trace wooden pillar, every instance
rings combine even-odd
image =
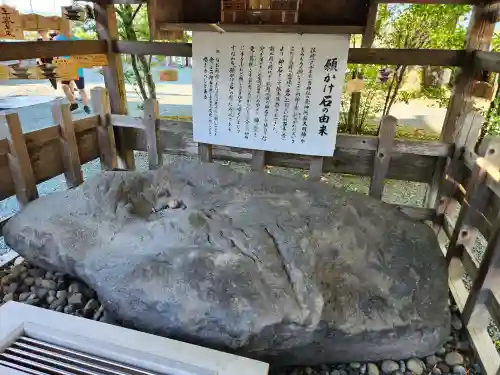
[[[263,171],[265,166],[265,155],[266,151],[262,150],[253,150],[252,152],[252,156],[251,167],[252,171]]]
[[[102,88],[95,88],[91,90],[91,100],[94,112],[99,115],[99,125],[97,128],[97,133],[100,155],[101,169],[106,170],[112,170],[118,168],[115,139],[112,125],[110,122],[110,108],[108,95],[106,90]]]
[[[53,118],[60,131],[60,139],[63,161],[65,169],[65,177],[68,188],[74,188],[83,183],[83,177],[74,126],[69,106],[69,104],[64,104],[60,99],[52,105],[52,112]]]
[[[212,146],[211,144],[199,143],[198,146],[198,152],[199,160],[203,162],[212,162],[213,158],[212,153]]]
[[[382,199],[385,180],[389,167],[392,149],[397,126],[397,119],[392,116],[385,116],[382,120],[378,137],[379,141],[376,154],[375,153],[374,168],[372,178],[369,190],[369,195],[377,199]]]
[[[19,117],[17,113],[9,113],[4,116],[7,131],[6,138],[9,144],[9,151],[8,158],[9,168],[13,178],[17,199],[22,207],[38,197],[38,193],[36,184],[36,180],[23,133]]]
[[[159,118],[159,108],[158,101],[154,99],[147,99],[144,103],[144,121],[147,144],[148,160],[150,170],[156,169],[163,164],[162,152],[160,143]]]
[[[116,13],[114,5],[108,0],[98,0],[95,5],[95,14],[98,39],[107,41],[107,48],[108,66],[104,68],[104,78],[106,87],[109,93],[109,98],[112,114],[127,114],[127,103],[124,79],[123,67],[120,54],[115,53],[113,50],[114,43],[118,40],[118,33]],[[127,148],[126,136],[132,136],[125,129],[115,128],[115,136],[120,166],[120,168],[135,169],[135,163],[133,151]]]
[[[469,112],[472,108],[472,98],[471,96],[474,70],[473,69],[472,52],[475,50],[489,50],[491,43],[496,21],[497,21],[500,8],[500,4],[474,6],[471,17],[468,29],[465,50],[470,53],[470,57],[467,62],[467,65],[461,69],[458,73],[453,93],[448,107],[441,134],[441,139],[446,142],[452,142],[458,118],[463,114]]]

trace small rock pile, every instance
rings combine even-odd
[[[98,320],[102,320],[104,315],[103,307],[98,300],[95,292],[79,281],[59,272],[47,271],[26,262],[21,258],[17,258],[15,264],[11,266],[0,270],[0,305],[8,301],[16,301],[44,308],[77,316]]]
[[[21,258],[17,258],[16,262],[11,266],[0,270],[0,305],[8,301],[16,301],[52,310],[90,319],[114,323],[107,318],[103,307],[98,300],[95,292],[83,283],[63,273],[48,271],[28,263]],[[478,375],[482,373],[480,366],[474,362],[474,353],[469,342],[459,314],[458,308],[450,300],[450,307],[452,314],[452,331],[447,341],[436,353],[425,358],[413,358],[398,361],[392,360],[386,360],[379,363],[356,363],[328,365],[322,365],[318,367],[295,367],[284,369],[273,369],[270,374],[275,375]]]

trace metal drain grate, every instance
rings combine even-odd
[[[27,374],[38,375],[161,375],[161,374],[138,368],[66,348],[28,337],[22,336],[2,353],[0,353],[0,365],[12,368]]]

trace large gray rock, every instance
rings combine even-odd
[[[393,208],[361,194],[344,192],[324,184],[287,179],[262,173],[239,174],[228,168],[212,164],[186,163],[171,165],[155,172],[107,172],[74,190],[56,193],[36,200],[8,222],[4,230],[6,242],[29,261],[77,276],[94,288],[105,308],[126,326],[281,364],[315,364],[328,362],[363,361],[430,355],[437,349],[449,334],[447,270],[433,232],[426,225],[413,221]]]

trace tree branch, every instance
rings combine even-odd
[[[143,4],[141,4],[143,3],[139,4],[132,16],[130,23],[132,23],[134,20],[136,16],[141,8]]]

